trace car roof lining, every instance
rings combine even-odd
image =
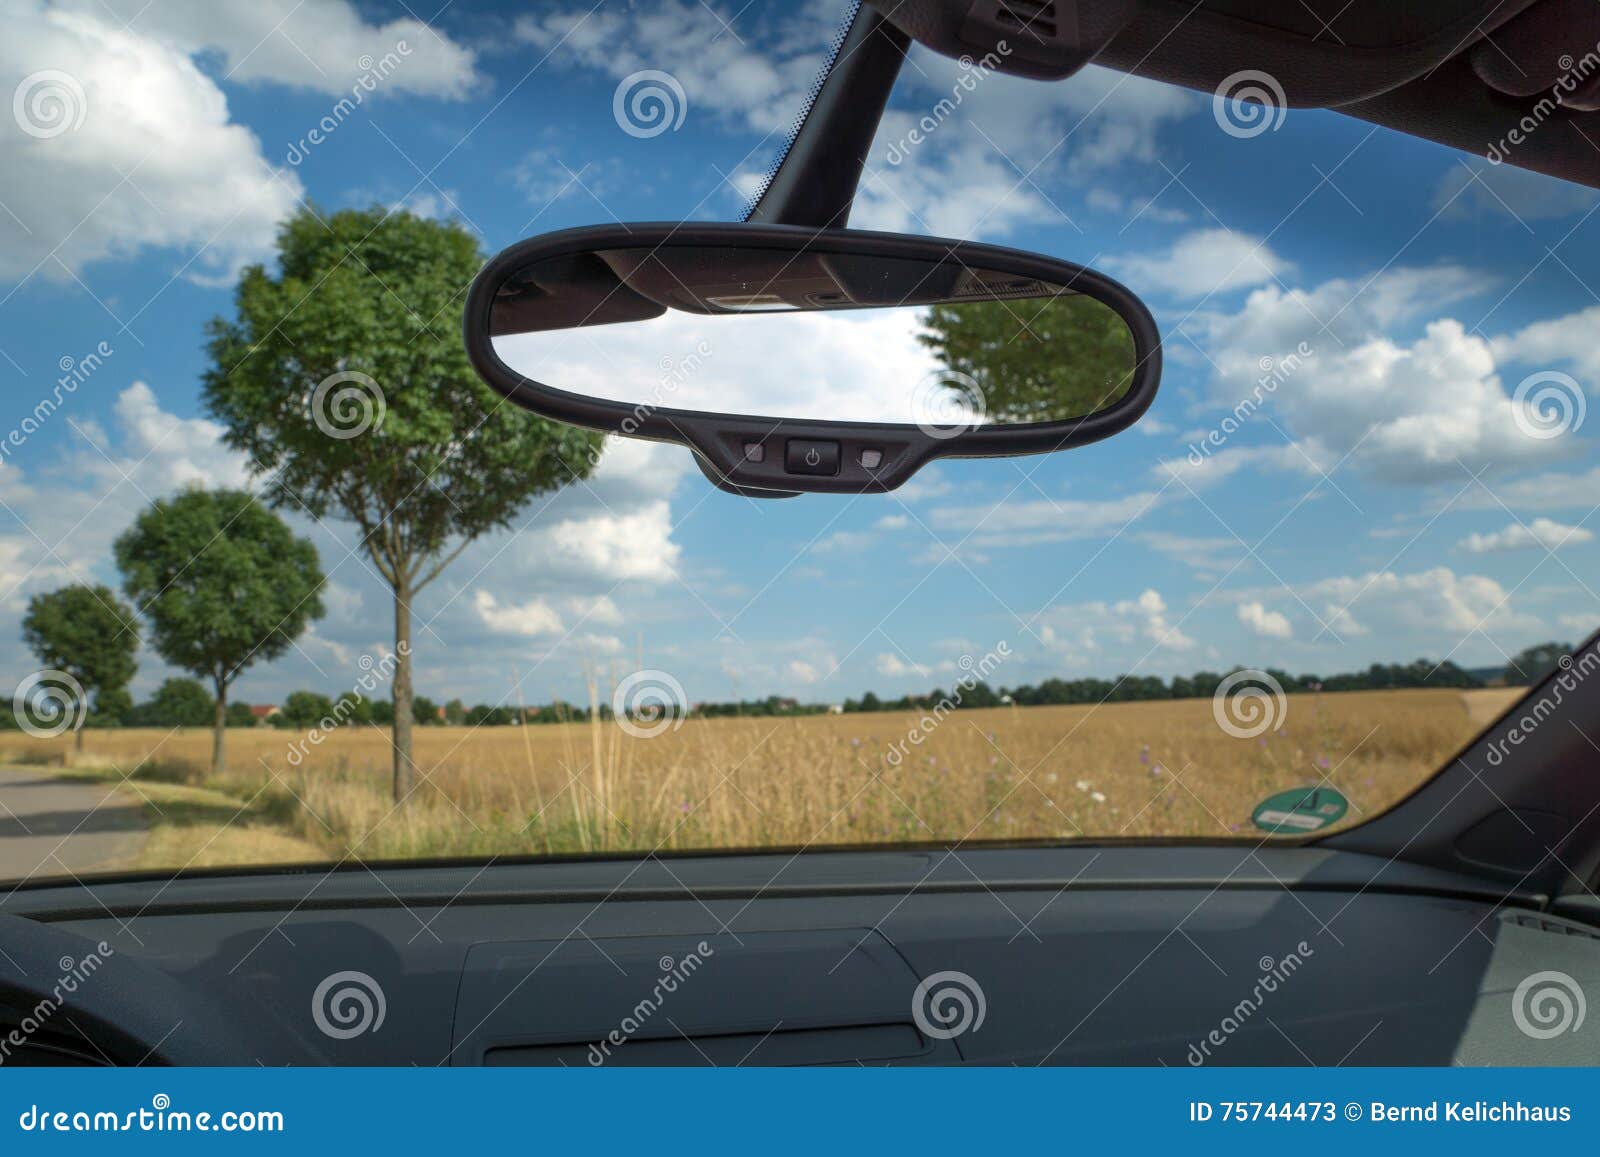
[[[1243,69],[1266,73],[1280,85],[1289,108],[1326,108],[1468,152],[1592,187],[1600,187],[1600,112],[1582,107],[1600,82],[1600,8],[1590,0],[1415,0],[1401,5],[1388,0],[1197,0],[866,0],[914,40],[946,55],[974,57],[1005,38],[989,19],[997,12],[1014,20],[1009,54],[998,59],[998,70],[1049,79],[1071,75],[1084,61],[1212,94]],[[1596,68],[1570,96],[1537,83],[1551,73],[1551,62],[1569,58],[1582,70],[1591,62]],[[1017,45],[1017,29],[1046,18],[1054,40]]]

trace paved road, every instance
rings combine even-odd
[[[146,825],[142,808],[136,797],[103,783],[60,779],[41,768],[0,768],[0,881],[67,875],[130,866],[144,841]]]

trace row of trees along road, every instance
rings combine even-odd
[[[392,590],[394,607],[393,786],[397,802],[414,789],[412,627],[414,600],[474,539],[509,525],[529,499],[589,475],[600,457],[602,435],[535,417],[490,392],[469,366],[459,330],[465,291],[485,259],[474,237],[459,225],[376,208],[322,215],[309,206],[285,222],[278,234],[276,270],[249,266],[236,286],[234,317],[211,322],[202,395],[208,412],[224,426],[226,444],[248,456],[260,493],[191,491],[153,504],[116,543],[116,558],[137,613],[105,587],[78,586],[36,599],[23,631],[43,663],[69,673],[108,705],[125,700],[143,618],[156,648],[169,663],[209,681],[215,692],[213,766],[223,767],[228,685],[252,663],[280,655],[323,609],[317,593],[324,581],[311,542],[297,538],[269,507],[316,519],[335,516],[354,526],[361,551]],[[366,384],[365,396],[326,396],[328,379]]]
[[[214,693],[212,769],[223,769],[228,690],[238,675],[256,663],[281,655],[323,610],[319,595],[324,580],[312,542],[294,535],[283,520],[245,491],[191,489],[151,504],[115,542],[114,551],[126,594],[138,606],[155,649],[169,663],[209,681]],[[23,623],[23,637],[45,666],[68,673],[93,700],[93,712],[105,719],[124,719],[135,713],[126,688],[134,675],[141,636],[140,616],[105,585],[80,584],[31,598]],[[75,742],[81,751],[83,734],[79,728]]]

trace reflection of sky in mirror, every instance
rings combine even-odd
[[[937,358],[917,341],[925,310],[916,308],[707,316],[674,311],[647,321],[494,338],[496,353],[517,373],[554,388],[633,405],[776,417],[914,423],[923,415],[928,385],[941,369]],[[957,420],[947,408],[944,420]]]

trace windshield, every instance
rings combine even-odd
[[[15,695],[0,732],[0,877],[304,862],[1013,840],[1294,838],[1363,822],[1409,795],[1596,626],[1595,472],[1585,399],[1597,375],[1594,192],[1327,112],[1250,106],[1092,67],[1062,83],[1027,82],[913,48],[872,149],[850,226],[991,241],[1107,271],[1148,302],[1164,337],[1164,385],[1151,411],[1126,434],[1066,454],[937,463],[891,494],[761,501],[715,490],[684,449],[559,426],[507,406],[472,375],[458,334],[465,288],[489,254],[532,234],[600,222],[737,219],[775,157],[845,5],[450,7],[424,25],[402,5],[327,3],[258,28],[220,13],[105,1],[21,10],[0,50],[20,84],[0,131],[0,352],[12,372],[0,449],[0,642]],[[734,377],[796,413],[847,405],[816,380],[782,383],[830,360],[932,362],[931,313],[860,352],[769,338],[760,348],[595,355],[569,372],[628,399]],[[775,317],[718,319],[721,331],[777,335]]]

